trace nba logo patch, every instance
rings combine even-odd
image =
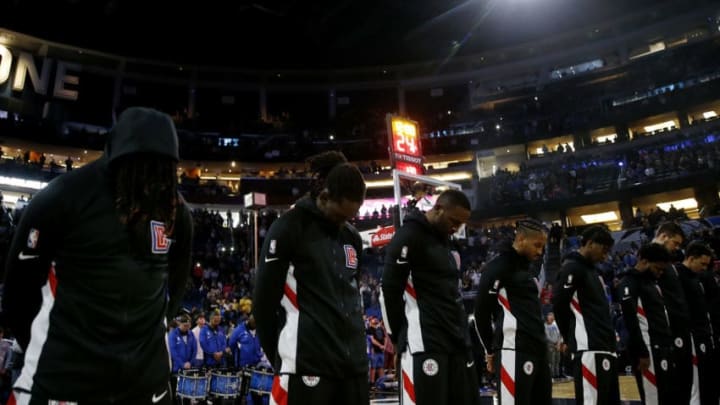
[[[165,227],[163,222],[155,221],[150,221],[151,241],[151,250],[153,254],[164,254],[168,253],[170,245],[170,240],[167,239],[165,235]]]
[[[358,266],[358,262],[357,253],[355,249],[352,245],[344,245],[345,256],[346,262],[346,267],[348,268],[357,269]]]
[[[39,237],[39,230],[32,228],[31,228],[28,235],[27,243],[27,247],[31,249],[35,249],[37,246],[38,241]]]

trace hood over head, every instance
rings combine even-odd
[[[138,153],[151,153],[169,157],[179,162],[178,139],[174,123],[169,115],[153,109],[141,107],[131,107],[124,111],[111,131],[105,149],[105,155],[110,163],[122,156]]]

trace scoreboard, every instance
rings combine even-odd
[[[420,139],[419,128],[417,122],[391,114],[387,114],[387,122],[389,142],[389,151],[391,166],[397,170],[416,175],[422,175],[424,172],[422,148]]]

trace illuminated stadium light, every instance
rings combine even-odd
[[[707,112],[703,112],[703,115],[704,119],[708,119],[717,117],[718,116],[716,112],[714,111],[705,111]]]
[[[581,215],[581,219],[587,224],[591,224],[607,222],[612,221],[617,221],[618,217],[615,211],[608,211],[606,212],[591,214]]]
[[[617,135],[616,133],[612,133],[607,135],[599,136],[594,140],[599,143],[613,142],[617,139]]]
[[[656,204],[657,207],[665,211],[669,211],[671,205],[677,209],[683,209],[687,210],[692,209],[696,209],[698,206],[697,201],[693,198],[689,198],[685,199],[678,200],[665,202]]]
[[[647,132],[653,132],[664,129],[672,129],[676,127],[676,125],[674,121],[670,120],[671,121],[667,121],[656,124],[645,126],[644,129]]]
[[[42,189],[47,186],[48,182],[43,182],[31,180],[27,180],[18,178],[10,177],[0,176],[0,185],[12,186],[26,188],[36,190]]]

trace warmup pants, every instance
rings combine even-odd
[[[717,394],[718,390],[717,386],[719,382],[714,374],[714,367],[713,363],[714,351],[710,339],[696,341],[693,337],[692,342],[692,349],[693,379],[691,392],[690,405],[718,404]]]
[[[343,379],[337,379],[324,376],[304,376],[292,374],[281,374],[274,377],[269,403],[271,405],[333,405],[337,404],[358,405],[369,405],[369,388],[366,374],[356,376]]]
[[[574,359],[574,376],[576,405],[620,405],[620,400],[617,361],[616,353],[593,351],[576,352]]]
[[[642,373],[637,370],[638,362],[638,358],[634,359],[633,366],[634,373],[643,404],[648,405],[681,405],[678,403],[674,402],[672,385],[675,383],[672,379],[673,372],[672,353],[671,349],[659,348],[650,350],[650,367]]]
[[[546,352],[539,354],[532,354],[509,350],[501,350],[498,361],[499,365],[498,369],[500,386],[498,393],[501,405],[552,405],[552,385]]]
[[[479,389],[474,359],[464,353],[448,354],[418,353],[413,355],[406,351],[401,356],[401,380],[400,405],[480,405]]]

